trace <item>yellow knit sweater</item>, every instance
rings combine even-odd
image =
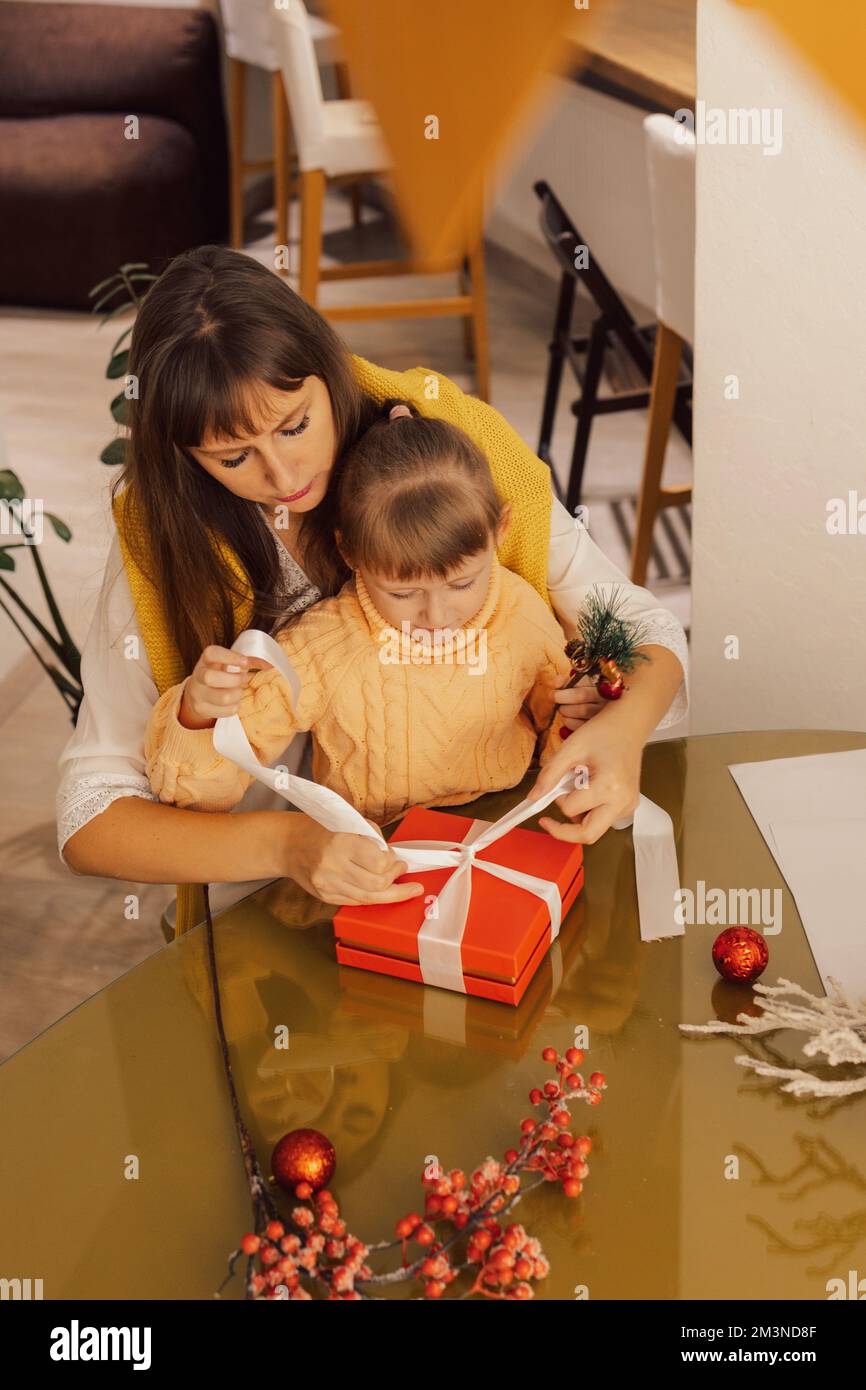
[[[487,596],[476,616],[439,645],[417,648],[404,641],[377,611],[360,576],[349,582],[337,597],[314,605],[279,640],[299,676],[302,690],[295,709],[287,682],[273,668],[252,675],[238,712],[258,759],[269,766],[285,749],[294,732],[313,730],[313,780],[338,792],[366,816],[382,826],[391,823],[412,806],[458,805],[519,782],[530,765],[538,734],[553,730],[555,678],[569,671],[561,628],[538,594],[494,559]],[[187,731],[177,719],[185,682],[169,689],[153,708],[144,750],[152,788],[161,800],[191,809],[226,810],[237,804],[253,779],[214,751],[211,730]]]

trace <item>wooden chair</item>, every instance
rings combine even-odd
[[[243,196],[245,175],[273,170],[276,217],[276,244],[288,245],[288,206],[291,189],[291,157],[292,141],[289,115],[271,22],[272,0],[219,0],[228,62],[228,90],[230,226],[231,245],[237,249],[243,246]],[[270,73],[273,140],[273,158],[249,160],[245,157],[247,71],[249,67],[258,67]],[[309,24],[317,62],[334,66],[340,93],[348,95],[348,73],[341,58],[338,32],[335,26],[317,16],[309,16]],[[353,188],[353,213],[356,223],[360,222],[359,189]]]
[[[301,235],[299,291],[309,303],[316,305],[321,282],[409,274],[433,274],[456,270],[460,278],[459,293],[445,296],[342,305],[321,310],[332,321],[455,316],[463,317],[466,340],[474,355],[479,397],[489,400],[489,367],[483,239],[483,198],[479,194],[466,228],[463,254],[426,261],[412,258],[347,263],[327,268],[321,267],[323,206],[327,184],[339,185],[384,175],[389,169],[388,153],[372,107],[365,101],[349,98],[324,101],[307,10],[301,0],[287,0],[285,8],[273,11],[273,26],[297,151],[300,185]]]
[[[655,520],[661,508],[688,505],[693,497],[690,483],[663,487],[661,480],[678,387],[680,362],[694,331],[695,158],[695,135],[668,115],[654,114],[644,120],[655,255],[657,332],[656,337],[648,425],[630,577],[634,584],[644,585]]]

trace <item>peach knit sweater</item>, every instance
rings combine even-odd
[[[455,806],[519,783],[530,765],[538,736],[560,725],[552,696],[556,676],[570,671],[561,628],[537,591],[494,559],[487,596],[478,614],[437,651],[400,648],[400,636],[378,613],[359,574],[335,598],[317,603],[278,639],[300,678],[301,692],[295,709],[287,682],[274,669],[252,675],[238,711],[258,759],[273,766],[296,732],[313,730],[313,780],[336,791],[376,824],[388,825],[413,806]],[[163,801],[187,808],[226,810],[238,804],[252,779],[213,749],[212,730],[186,730],[177,718],[184,685],[170,687],[155,704],[144,741],[147,770],[154,793]]]

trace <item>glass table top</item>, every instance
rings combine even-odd
[[[552,1269],[535,1296],[565,1300],[585,1285],[591,1299],[825,1299],[827,1283],[866,1259],[866,1114],[863,1096],[832,1102],[796,1101],[735,1064],[736,1055],[755,1048],[787,1065],[802,1062],[793,1033],[756,1040],[686,1038],[677,1025],[733,1017],[751,1001],[751,990],[721,981],[710,958],[717,927],[695,924],[679,939],[643,944],[639,937],[631,831],[611,831],[585,851],[586,886],[517,1009],[336,965],[330,910],[284,879],[218,915],[215,928],[225,1023],[241,1105],[265,1171],[276,1139],[297,1126],[321,1129],[337,1148],[334,1190],[350,1229],[366,1241],[391,1238],[397,1218],[424,1205],[420,1174],[431,1158],[468,1171],[514,1144],[531,1088],[552,1075],[539,1056],[544,1046],[569,1047],[579,1026],[590,1034],[584,1071],[604,1071],[609,1086],[599,1107],[574,1107],[575,1129],[593,1137],[589,1176],[579,1199],[568,1200],[553,1183],[527,1195],[513,1214],[540,1241]],[[250,1205],[217,1044],[207,966],[205,929],[199,927],[152,956],[59,1021],[0,1067],[0,1106],[6,1134],[0,1158],[0,1277],[42,1278],[45,1298],[210,1298],[225,1276],[227,1255],[250,1224]],[[673,817],[682,887],[782,889],[783,929],[769,939],[768,984],[783,976],[818,994],[822,988],[793,900],[727,768],[729,763],[864,747],[863,734],[786,731],[724,734],[649,744],[644,755],[642,790]],[[509,792],[483,798],[460,812],[495,820],[530,787],[533,777]],[[290,1030],[287,1050],[273,1045],[283,1024]],[[239,1276],[222,1297],[243,1297]],[[415,1285],[397,1287],[394,1297],[418,1294]]]

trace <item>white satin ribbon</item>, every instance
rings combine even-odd
[[[623,829],[633,824],[633,837],[640,934],[643,941],[654,941],[684,935],[684,925],[676,920],[675,913],[680,882],[672,820],[666,811],[641,794],[634,814],[612,824],[614,829]]]
[[[424,982],[465,993],[461,952],[471,894],[472,869],[480,870],[540,897],[549,910],[552,942],[558,935],[561,923],[561,896],[554,882],[479,858],[479,854],[525,820],[543,810],[557,798],[575,788],[578,776],[571,770],[545,796],[525,798],[494,824],[475,823],[464,841],[398,841],[392,846],[411,873],[446,867],[454,870],[436,900],[435,913],[426,914],[418,936],[419,964]],[[283,770],[267,768],[257,760],[238,715],[218,719],[212,732],[215,750],[331,831],[365,835],[385,851],[390,847],[382,834],[338,793]],[[637,855],[644,835],[650,833],[650,848],[661,848],[654,838],[660,824],[652,812],[667,821],[675,878],[676,860],[670,817],[642,796],[636,814],[635,835],[636,864],[640,864],[638,888],[640,910],[654,898],[657,853]],[[300,694],[300,682],[284,651],[273,638],[261,631],[249,628],[238,636],[231,650],[270,662],[288,682],[296,705]],[[658,861],[669,871],[670,854]],[[674,898],[669,899],[673,919]]]

